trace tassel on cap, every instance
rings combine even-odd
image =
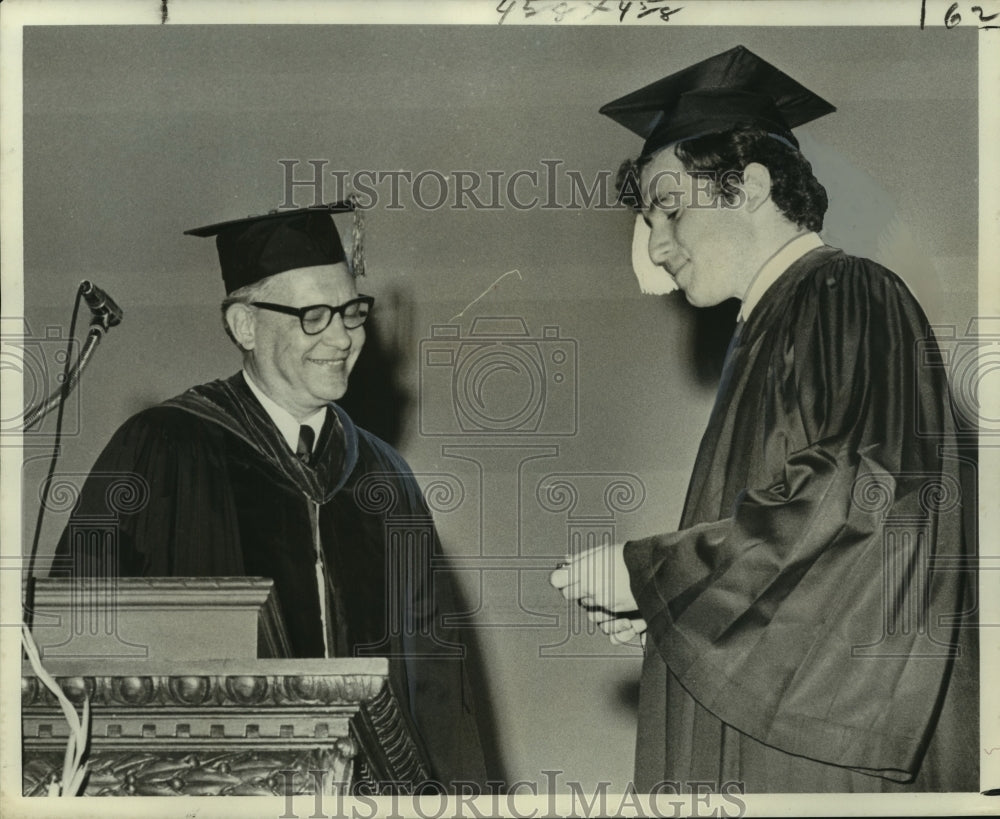
[[[363,209],[358,205],[356,193],[351,193],[348,197],[347,201],[351,207],[352,212],[351,235],[351,271],[355,278],[365,276],[364,229],[364,216]]]

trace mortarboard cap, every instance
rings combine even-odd
[[[362,243],[361,212],[352,199],[339,202],[293,210],[273,211],[266,214],[189,229],[184,234],[202,237],[215,236],[219,259],[227,294],[272,275],[298,268],[339,263],[348,260],[332,217],[334,213],[353,212],[353,240],[351,270],[356,277],[364,274]]]
[[[645,139],[642,156],[646,157],[668,145],[705,134],[725,131],[739,124],[757,125],[797,146],[790,130],[834,111],[835,107],[741,45],[702,61],[604,105],[599,111]]]

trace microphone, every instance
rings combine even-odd
[[[84,279],[80,285],[80,292],[92,313],[95,322],[99,323],[106,329],[120,324],[123,317],[123,310],[111,297],[96,285]]]

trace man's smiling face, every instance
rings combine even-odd
[[[654,263],[663,267],[672,275],[693,306],[706,307],[743,294],[741,287],[748,274],[748,251],[752,249],[752,237],[742,208],[726,202],[722,197],[713,195],[713,181],[691,177],[671,146],[656,153],[642,171],[642,189],[644,197],[644,218],[650,227],[649,256]]]
[[[255,381],[267,395],[298,418],[305,418],[327,403],[341,398],[347,390],[349,376],[365,341],[365,328],[345,329],[341,315],[334,315],[328,327],[317,335],[307,335],[302,329],[298,317],[252,307],[253,313],[253,339],[246,365]],[[297,308],[319,304],[337,306],[357,297],[355,281],[344,263],[292,269],[271,277],[267,291],[267,301]]]

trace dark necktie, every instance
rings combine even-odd
[[[314,429],[308,425],[300,426],[298,442],[296,449],[296,455],[305,464],[310,464],[315,436]]]

